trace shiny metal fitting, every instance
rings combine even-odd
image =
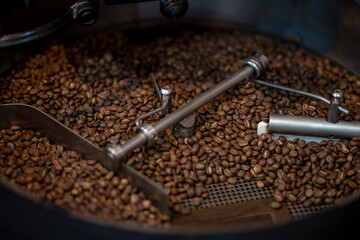
[[[146,123],[138,127],[138,131],[145,135],[147,140],[146,146],[149,147],[153,146],[154,145],[157,138],[157,134],[156,129],[151,125]]]
[[[171,111],[172,104],[171,103],[172,99],[171,95],[173,91],[172,91],[171,87],[167,86],[163,86],[160,90],[161,96],[161,106],[166,105],[166,107],[161,111],[162,115],[166,115],[170,113]]]
[[[174,127],[174,131],[175,133],[179,133],[182,138],[187,138],[193,136],[194,134],[196,122],[195,116],[192,114],[182,120],[181,122],[177,123]]]
[[[241,67],[246,66],[246,65],[252,67],[254,70],[257,78],[258,77],[261,75],[262,71],[263,72],[268,68],[269,62],[266,56],[265,56],[261,54],[255,54],[257,55],[248,58],[244,60],[244,61],[241,65]]]
[[[335,89],[332,94],[333,97],[330,103],[329,111],[328,112],[327,121],[328,121],[332,123],[337,123],[340,119],[340,109],[339,111],[340,103],[340,99],[341,99],[343,95],[340,89]]]

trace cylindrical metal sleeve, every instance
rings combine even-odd
[[[309,136],[314,136],[332,138],[336,138],[349,139],[360,136],[360,122],[356,121],[341,121],[334,123],[329,122],[324,118],[307,117],[299,116],[294,116],[271,113],[269,119],[269,133],[278,133],[298,135]]]
[[[111,159],[118,160],[123,159],[127,156],[126,155],[130,153],[137,148],[146,144],[147,140],[147,139],[146,135],[142,133],[138,133],[133,137],[123,144],[121,145],[112,146],[107,148],[107,150],[110,155]]]
[[[245,80],[254,73],[254,69],[250,66],[246,66],[231,76],[217,84],[217,85],[195,98],[189,102],[172,113],[161,119],[161,120],[154,124],[154,127],[158,133],[165,131],[168,128],[181,121],[185,117],[189,115],[201,107],[209,102],[236,85]]]

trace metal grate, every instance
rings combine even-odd
[[[208,208],[225,205],[229,205],[231,204],[270,198],[274,197],[274,192],[272,187],[257,188],[256,181],[247,181],[243,179],[238,178],[238,184],[231,185],[225,182],[224,183],[212,184],[207,186],[208,194],[209,194],[208,198],[204,199],[199,206],[192,206],[192,199],[186,199],[182,201],[182,206],[187,207],[193,210],[198,209]],[[326,205],[316,206],[305,208],[300,203],[286,202],[286,206],[291,214],[292,218],[298,218],[314,214],[333,205]]]
[[[301,204],[300,203],[286,202],[286,205],[290,213],[293,218],[300,218],[306,216],[312,215],[321,211],[322,210],[323,210],[331,207],[335,205],[324,205],[308,207],[306,208]]]
[[[226,182],[217,184],[212,184],[207,186],[208,194],[209,194],[208,198],[204,199],[200,205],[196,207],[192,205],[192,199],[185,199],[182,203],[183,207],[188,207],[192,209],[206,208],[238,203],[268,198],[273,196],[273,192],[272,187],[258,188],[255,181],[247,181],[239,178],[237,184],[231,185]]]

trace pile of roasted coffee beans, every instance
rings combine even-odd
[[[62,146],[51,143],[47,138],[34,131],[22,129],[18,126],[12,126],[8,129],[4,129],[0,130],[0,157],[1,175],[26,190],[30,192],[35,199],[51,202],[58,206],[68,210],[75,214],[83,216],[91,216],[96,215],[106,219],[130,221],[135,221],[146,226],[169,226],[170,220],[169,216],[164,215],[147,200],[144,195],[131,185],[127,179],[117,177],[113,171],[109,171],[94,160],[84,160],[81,155],[73,151],[65,150]]]
[[[1,77],[0,103],[10,103],[19,102],[33,105],[51,115],[100,147],[124,143],[135,134],[135,118],[159,106],[159,102],[149,80],[149,75],[153,73],[160,86],[169,85],[173,90],[173,110],[179,107],[238,70],[242,60],[261,51],[270,59],[270,69],[262,76],[264,80],[319,94],[328,98],[336,87],[344,92],[343,104],[351,111],[351,116],[342,116],[346,120],[360,120],[360,80],[347,70],[334,64],[325,58],[314,55],[296,45],[258,34],[251,34],[236,30],[217,29],[203,27],[166,25],[158,27],[93,35],[65,43],[55,43],[17,67],[9,75]],[[195,112],[197,125],[194,136],[184,139],[168,130],[160,135],[153,149],[138,149],[128,157],[127,163],[164,187],[175,210],[187,215],[191,210],[181,207],[182,199],[191,198],[196,207],[208,194],[205,185],[222,182],[236,184],[238,178],[257,181],[258,187],[273,186],[275,190],[275,202],[271,205],[277,209],[282,201],[301,202],[305,206],[309,206],[335,202],[359,189],[360,179],[360,143],[356,141],[309,143],[300,140],[288,141],[284,136],[274,141],[270,135],[257,136],[256,131],[259,121],[267,121],[269,112],[318,117],[327,117],[328,106],[321,102],[294,94],[265,87],[248,82],[232,89]],[[55,204],[101,216],[115,215],[122,219],[139,219],[146,221],[167,222],[167,218],[161,215],[137,192],[124,180],[119,179],[94,162],[81,159],[76,153],[66,151],[37,136],[35,143],[28,139],[28,130],[2,130],[1,144],[7,146],[0,154],[0,173]],[[29,164],[36,176],[28,175],[23,166]],[[145,120],[150,123],[158,120],[160,116],[156,115]],[[104,182],[113,182],[112,187],[102,186]],[[30,153],[41,150],[39,158]],[[87,195],[87,187],[92,188],[91,196]],[[147,214],[140,214],[146,208]],[[54,187],[53,178],[57,183]]]

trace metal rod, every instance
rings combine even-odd
[[[153,125],[158,133],[166,130],[166,129],[179,122],[187,116],[191,114],[199,108],[206,104],[228,90],[233,87],[247,79],[251,75],[254,73],[254,68],[246,66],[239,71],[226,79],[222,81],[212,88],[203,93],[172,113],[163,118]]]
[[[296,93],[302,95],[314,98],[324,102],[330,105],[331,101],[319,95],[303,91],[280,85],[272,83],[271,83],[257,79],[249,79],[253,82],[266,86],[276,88],[282,90]],[[343,112],[343,113],[347,115],[349,114],[349,110],[346,109],[340,106],[339,105],[339,110]]]
[[[137,118],[136,117],[135,124],[138,129],[140,125],[140,121],[149,117],[152,115],[153,115],[157,113],[166,109],[167,107],[167,103],[164,104],[158,108],[146,113],[145,113]]]
[[[158,85],[156,81],[153,73],[151,73],[150,76],[150,81],[152,85],[155,90],[155,92],[159,100],[161,100],[162,96]]]
[[[110,157],[115,160],[120,160],[125,158],[127,154],[131,153],[133,151],[137,148],[146,144],[147,142],[147,137],[146,135],[142,133],[138,133],[133,137],[123,144],[121,145],[117,145],[108,147],[107,150],[109,154],[109,158]]]
[[[335,123],[328,122],[325,118],[321,118],[298,116],[294,116],[271,113],[269,117],[269,133],[278,133],[298,135],[313,136],[332,138],[350,139],[354,137],[360,137],[360,122],[356,121],[339,121]]]
[[[168,128],[178,123],[185,118],[201,107],[236,85],[248,79],[249,76],[255,73],[257,76],[267,68],[268,64],[267,58],[263,55],[256,55],[244,61],[240,70],[231,76],[222,81],[213,87],[175,111],[167,115],[152,126],[148,125],[145,131],[140,132],[131,139],[122,145],[114,146],[108,148],[109,156],[116,160],[120,160],[137,148],[145,144],[155,137],[153,136],[164,131]]]

